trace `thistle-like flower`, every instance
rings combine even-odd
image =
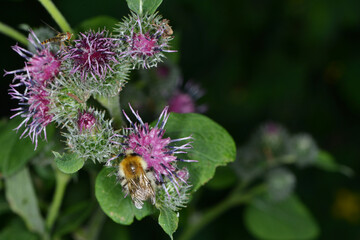
[[[74,80],[76,83],[76,87],[82,91],[92,94],[108,97],[114,96],[118,94],[126,83],[129,71],[129,64],[120,59],[116,50],[118,48],[119,42],[109,36],[109,32],[105,29],[99,32],[95,32],[91,30],[85,33],[80,33],[78,40],[74,40],[76,46],[70,47],[68,53],[63,57],[68,60],[66,61],[67,65],[70,70],[70,75],[73,75]],[[76,79],[81,79],[80,81]]]
[[[46,140],[46,126],[52,121],[53,117],[49,112],[50,106],[49,92],[47,88],[53,79],[60,71],[61,60],[56,56],[47,48],[42,45],[32,30],[30,31],[29,42],[35,47],[36,51],[35,54],[29,51],[16,45],[13,48],[18,54],[26,59],[24,68],[8,72],[5,70],[5,75],[10,74],[14,74],[13,82],[10,86],[9,93],[12,99],[17,99],[19,102],[19,107],[11,110],[18,112],[11,117],[12,118],[19,115],[24,118],[20,125],[15,129],[18,130],[23,126],[26,128],[20,137],[29,136],[37,149],[38,137],[43,131]],[[18,88],[22,89],[23,91],[18,90]]]
[[[207,110],[207,106],[205,105],[201,105],[197,106],[196,101],[204,95],[204,91],[199,85],[192,82],[193,81],[189,81],[183,86],[185,87],[180,87],[182,80],[180,80],[178,84],[179,86],[177,90],[175,91],[171,97],[168,102],[169,106],[169,111],[171,112],[182,113],[186,113],[197,112],[202,113],[206,111]]]
[[[159,62],[161,62],[163,57],[164,57],[163,52],[177,52],[173,50],[169,50],[169,41],[172,40],[172,29],[168,24],[168,20],[165,19],[161,20],[161,16],[154,14],[141,17],[132,12],[132,15],[124,19],[114,31],[119,33],[116,37],[121,41],[120,48],[120,56],[128,60],[133,64],[133,68],[147,68],[156,67]]]
[[[191,141],[179,146],[173,144],[175,143],[192,139],[191,136],[178,139],[164,138],[165,126],[169,116],[168,107],[163,110],[155,127],[150,127],[148,123],[144,123],[139,114],[133,110],[130,105],[131,110],[139,123],[133,123],[123,110],[124,115],[129,122],[131,127],[127,129],[128,133],[121,136],[124,139],[122,143],[123,147],[122,153],[108,160],[107,166],[118,166],[117,158],[126,154],[126,158],[121,162],[120,167],[124,160],[129,161],[128,153],[131,153],[131,156],[139,156],[145,162],[142,166],[142,172],[146,173],[146,177],[152,184],[153,189],[158,195],[158,204],[167,205],[174,209],[181,207],[186,203],[187,198],[187,194],[189,187],[187,182],[188,176],[188,172],[185,168],[180,171],[177,166],[177,162],[197,162],[193,160],[182,159],[176,156],[176,154],[186,153],[186,150],[191,148]],[[127,186],[126,181],[131,181],[128,176],[124,175],[121,168],[117,176],[124,188],[124,192],[130,194],[136,206],[142,206],[142,201],[147,200],[146,198],[140,200],[133,196],[131,190]],[[154,179],[155,187],[151,180],[151,179]],[[174,201],[177,197],[180,201]],[[159,197],[164,195],[168,197]],[[147,189],[144,186],[144,191]]]
[[[113,38],[108,37],[108,33],[105,29],[100,32],[95,32],[91,30],[85,33],[79,33],[79,39],[74,40],[75,46],[70,48],[69,53],[64,57],[67,59],[71,59],[73,67],[70,73],[73,74],[79,72],[82,80],[85,81],[89,74],[95,79],[99,79],[103,80],[109,71],[113,72],[114,65],[118,64],[116,57],[115,49],[117,48],[118,44]]]
[[[78,117],[71,122],[67,124],[68,133],[62,133],[66,140],[69,149],[83,159],[101,162],[105,161],[118,152],[119,146],[113,142],[119,142],[119,137],[115,133],[111,124],[111,121],[105,119],[105,113],[89,108],[88,110],[79,112]]]

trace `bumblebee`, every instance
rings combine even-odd
[[[137,209],[141,209],[145,200],[150,200],[154,206],[156,201],[155,192],[155,178],[152,172],[147,168],[147,164],[145,160],[139,155],[130,150],[125,153],[125,157],[123,159],[119,164],[118,173],[119,178],[122,188],[126,195],[126,197],[129,193],[134,204]]]

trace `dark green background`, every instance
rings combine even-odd
[[[338,162],[349,166],[358,172],[360,165],[359,137],[360,129],[360,1],[356,0],[337,1],[333,0],[288,0],[278,1],[256,0],[225,1],[203,0],[165,0],[158,10],[164,17],[170,20],[176,36],[179,36],[179,63],[185,80],[190,79],[200,83],[206,91],[206,96],[200,100],[210,106],[207,115],[225,127],[234,138],[239,146],[245,143],[252,133],[260,124],[270,120],[283,124],[291,133],[306,132],[310,133],[318,143],[319,147],[330,152]],[[359,194],[359,179],[356,175],[351,179],[336,173],[327,173],[314,169],[305,169],[297,173],[298,179],[297,192],[316,218],[322,230],[320,239],[360,239],[359,221],[352,223],[333,217],[332,208],[337,190],[344,188]],[[73,27],[92,16],[107,15],[120,20],[128,11],[125,0],[114,1],[106,0],[56,0],[55,3]],[[0,21],[16,27],[25,22],[34,27],[42,25],[41,20],[56,26],[39,2],[34,0],[0,0]],[[199,234],[197,239],[218,239],[222,237],[229,240],[233,234],[239,235],[239,239],[252,239],[243,225],[241,207],[223,215]],[[15,41],[0,34],[0,69],[12,70],[23,67],[23,60],[9,47],[15,44]],[[11,80],[9,76],[1,79],[1,88],[2,116],[10,116],[9,109],[16,106],[6,93]],[[131,225],[131,233],[135,240],[140,234],[136,229],[140,227],[151,232],[162,231],[151,218]],[[205,190],[208,201],[198,206],[209,206],[222,198],[226,191],[215,191]]]

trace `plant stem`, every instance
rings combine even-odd
[[[108,110],[113,119],[115,127],[116,128],[118,129],[122,127],[123,120],[122,117],[121,109],[120,104],[120,96],[119,94],[113,97],[107,98],[99,96],[96,97],[96,100],[104,107]]]
[[[62,173],[57,168],[55,173],[56,179],[56,187],[54,196],[47,216],[46,221],[46,229],[50,231],[58,215],[61,204],[65,191],[67,185],[70,179],[70,175]]]
[[[73,32],[70,26],[64,17],[51,0],[39,0],[40,2],[49,13],[55,21],[59,26],[63,32]]]
[[[260,185],[252,188],[246,193],[241,192],[242,186],[237,187],[230,195],[216,206],[205,211],[200,217],[200,218],[195,221],[190,223],[181,235],[180,234],[179,240],[188,240],[193,238],[197,232],[201,230],[205,226],[216,218],[223,213],[233,207],[247,202],[253,198],[256,195],[264,191],[265,189],[264,185]]]
[[[98,207],[91,218],[88,226],[87,237],[88,240],[94,240],[98,239],[98,237],[102,229],[104,222],[106,218],[104,213],[100,207]]]
[[[28,43],[28,41],[26,37],[22,34],[13,28],[1,22],[0,23],[0,32],[9,37],[14,39],[19,42],[25,45],[29,44]]]

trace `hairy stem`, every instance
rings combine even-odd
[[[39,0],[40,2],[49,13],[55,21],[59,26],[63,32],[73,32],[70,26],[64,17],[51,0]]]
[[[195,221],[190,222],[184,232],[180,235],[179,240],[188,240],[193,238],[197,232],[199,232],[202,228],[215,219],[220,215],[228,210],[233,207],[247,202],[253,198],[256,195],[264,191],[265,189],[264,185],[260,185],[255,187],[244,193],[241,191],[242,187],[237,188],[225,199],[217,205],[207,210]]]
[[[25,36],[13,28],[1,22],[0,23],[0,33],[2,33],[7,36],[14,39],[15,40],[25,45],[29,44],[27,39],[26,36]]]
[[[57,168],[55,173],[56,179],[56,187],[54,196],[47,216],[46,221],[46,228],[50,231],[58,215],[62,200],[63,200],[64,195],[66,187],[70,179],[70,175],[62,173]]]

